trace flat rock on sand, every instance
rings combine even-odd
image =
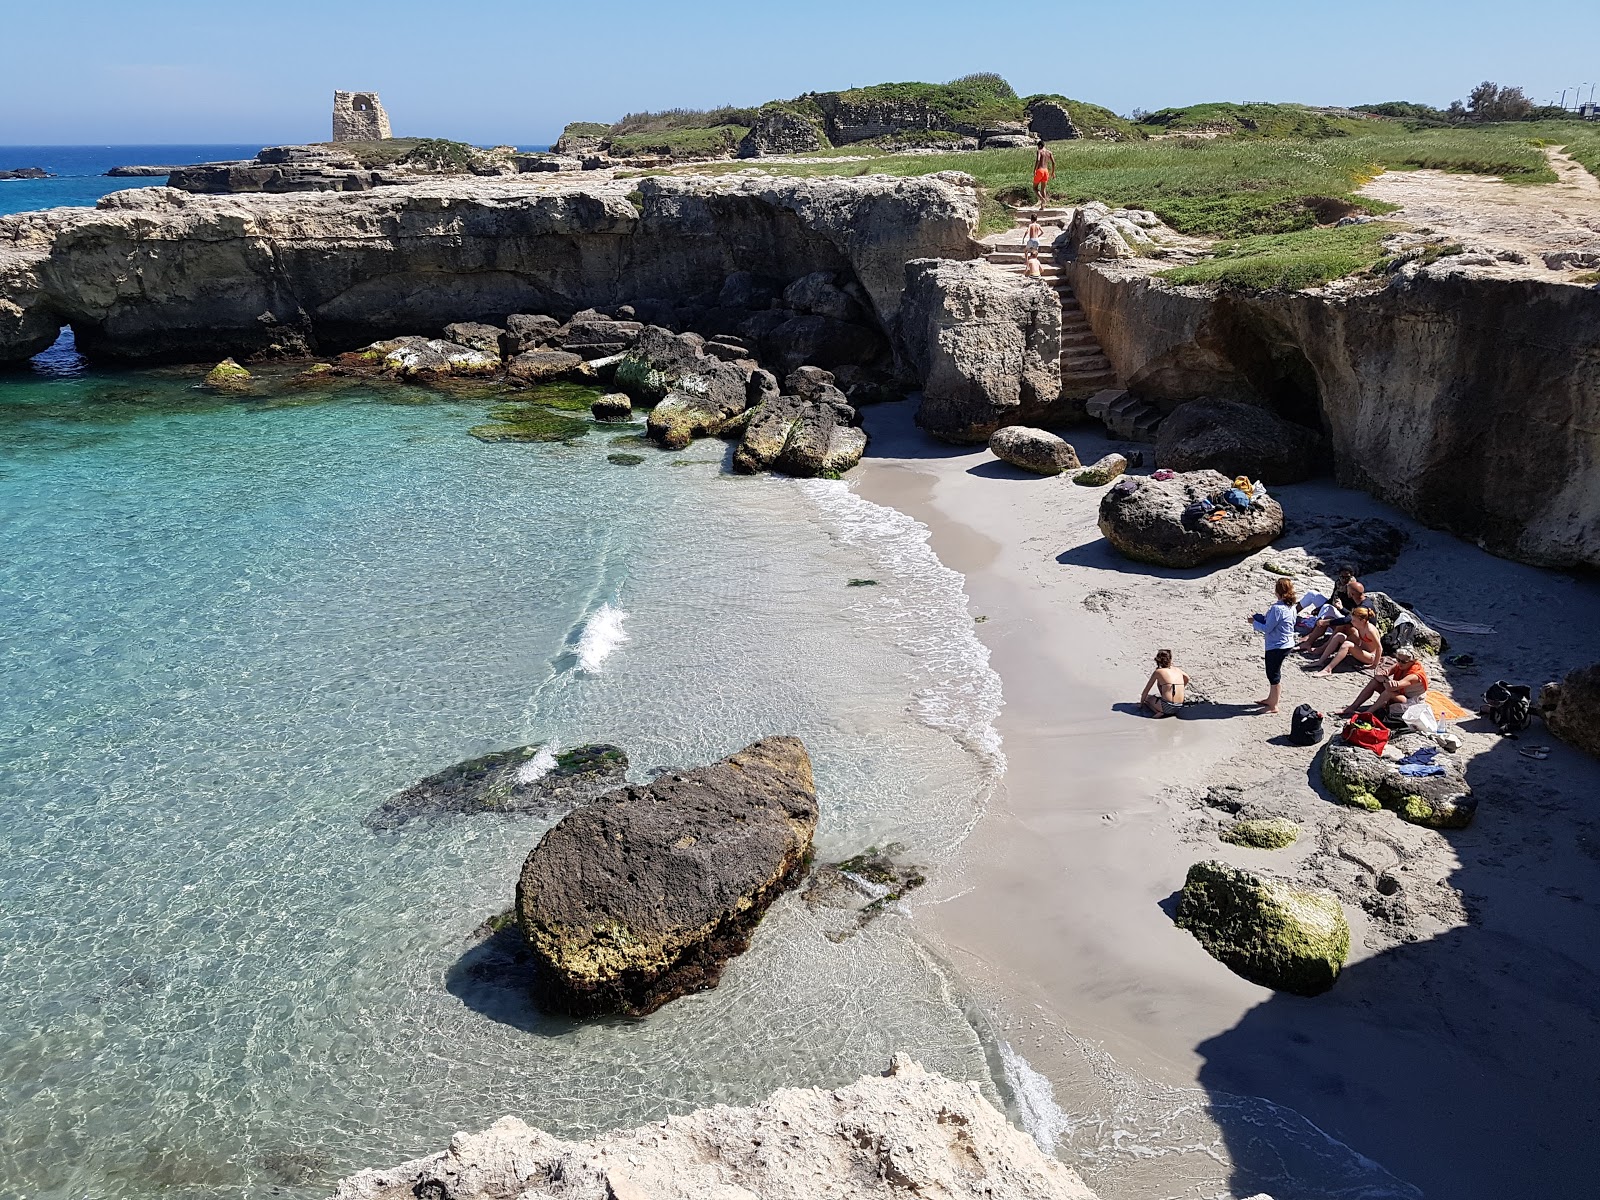
[[[797,737],[773,737],[757,742],[717,764],[662,776],[649,785],[620,788],[569,814],[546,834],[526,860],[518,885],[516,911],[535,964],[537,1000],[546,1007],[578,1015],[649,1013],[675,997],[716,986],[726,961],[746,950],[751,932],[778,894],[795,884],[809,859],[818,812],[809,757]]]
[[[385,1170],[365,1170],[339,1183],[335,1200],[503,1200],[533,1196],[580,1200],[890,1200],[908,1196],[963,1200],[1096,1200],[1074,1171],[1043,1153],[984,1099],[975,1083],[958,1083],[927,1071],[904,1055],[896,1055],[886,1077],[868,1077],[838,1089],[783,1089],[753,1107],[717,1106],[638,1128],[607,1133],[586,1142],[566,1142],[508,1115],[483,1132],[456,1134],[446,1151]]]
[[[1178,568],[1193,567],[1214,558],[1241,555],[1267,546],[1283,532],[1283,511],[1275,499],[1268,497],[1241,511],[1219,500],[1234,483],[1217,471],[1204,470],[1173,475],[1170,480],[1125,476],[1100,499],[1098,525],[1105,538],[1122,554],[1137,561]],[[1189,529],[1182,519],[1187,506],[1202,500],[1216,500],[1228,515],[1218,522],[1202,518]]]
[[[1432,828],[1465,828],[1471,821],[1478,803],[1455,757],[1439,751],[1433,761],[1445,773],[1428,776],[1410,776],[1401,773],[1398,761],[1380,756],[1366,748],[1350,745],[1335,734],[1323,750],[1319,773],[1325,786],[1341,802],[1372,811],[1389,808],[1406,821]],[[1421,734],[1400,734],[1389,740],[1400,758],[1427,747],[1438,748],[1433,739]]]

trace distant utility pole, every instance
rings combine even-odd
[[[1565,112],[1565,99],[1568,89],[1564,89],[1561,95],[1560,106]]]

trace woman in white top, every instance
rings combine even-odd
[[[1276,583],[1276,602],[1266,611],[1263,631],[1265,635],[1265,669],[1269,685],[1267,697],[1255,703],[1267,713],[1277,713],[1280,694],[1282,664],[1295,646],[1296,640],[1294,627],[1298,609],[1298,602],[1293,579],[1281,577]]]

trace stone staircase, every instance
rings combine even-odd
[[[1081,307],[1075,297],[1051,244],[1054,239],[1065,245],[1065,226],[1070,222],[1073,210],[1065,208],[1016,210],[1014,229],[988,239],[987,260],[1007,270],[1023,273],[1026,258],[1023,241],[1027,227],[1036,217],[1045,228],[1041,256],[1041,277],[1056,290],[1060,298],[1062,315],[1061,348],[1062,398],[1074,400],[1085,398],[1116,386],[1116,374],[1098,342]]]
[[[1124,440],[1153,443],[1164,415],[1152,404],[1121,389],[1111,388],[1096,393],[1086,401],[1085,408],[1087,415],[1104,423],[1111,434]]]

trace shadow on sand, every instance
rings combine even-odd
[[[1593,965],[1600,932],[1600,766],[1562,746],[1567,787],[1517,757],[1517,742],[1508,740],[1469,762],[1466,774],[1481,802],[1473,827],[1444,834],[1459,860],[1448,881],[1461,891],[1471,922],[1429,940],[1393,947],[1349,966],[1331,992],[1312,999],[1273,993],[1229,1031],[1202,1043],[1200,1082],[1211,1094],[1212,1116],[1222,1125],[1233,1170],[1233,1194],[1332,1195],[1286,1163],[1274,1104],[1294,1111],[1324,1134],[1374,1160],[1432,1200],[1503,1200],[1507,1197],[1573,1198],[1597,1194],[1600,1162],[1600,979]],[[1402,1186],[1359,1195],[1415,1197],[1419,1192]],[[1589,808],[1569,797],[1584,795],[1584,780],[1593,781]],[[1526,738],[1550,741],[1537,724]]]

